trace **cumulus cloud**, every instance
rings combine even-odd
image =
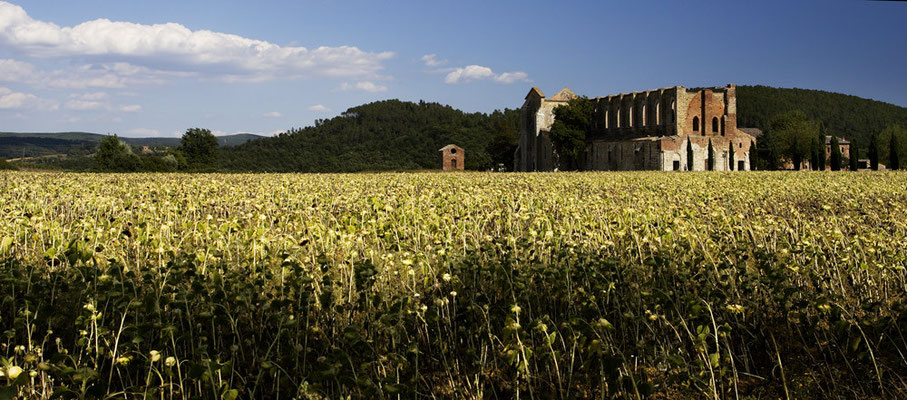
[[[22,7],[0,0],[0,42],[5,48],[18,51],[37,58],[71,58],[99,63],[120,62],[120,70],[114,69],[111,73],[119,77],[142,74],[145,67],[155,70],[202,74],[206,76],[216,76],[231,80],[261,80],[283,78],[337,77],[365,78],[378,76],[384,61],[394,56],[393,52],[368,52],[352,46],[306,48],[298,46],[282,46],[265,41],[247,38],[232,34],[201,30],[194,31],[178,23],[169,23],[149,25],[100,19],[89,21],[70,27],[65,27],[31,18]],[[92,85],[99,87],[120,87],[108,82],[110,86]]]
[[[263,117],[270,118],[277,118],[282,116],[282,113],[281,113],[277,111],[273,111],[271,112],[267,112],[263,114]]]
[[[494,73],[491,68],[477,65],[470,65],[462,68],[455,68],[448,73],[445,78],[445,83],[452,84],[465,83],[480,80],[486,80],[490,79],[497,83],[506,84],[510,84],[519,81],[524,81],[528,80],[528,74],[520,71],[507,72],[499,74]]]
[[[389,87],[382,85],[376,84],[372,82],[368,81],[361,81],[354,84],[346,83],[341,84],[340,90],[345,91],[361,91],[372,92],[374,93],[387,91]]]
[[[436,54],[428,54],[421,57],[421,61],[423,61],[426,66],[431,67],[437,67],[446,64],[447,60],[438,59]]]
[[[41,98],[33,94],[25,93],[15,92],[8,88],[4,87],[0,87],[0,109],[22,109],[45,110],[55,110],[59,108],[59,104],[53,101]]]
[[[127,130],[122,133],[125,135],[139,137],[151,137],[160,136],[160,131],[156,129],[142,128],[137,128],[133,129]]]
[[[104,92],[90,92],[92,93],[70,94],[71,99],[64,104],[64,109],[79,111],[92,111],[99,110],[129,112],[137,112],[142,109],[141,105],[129,105],[115,106],[109,101],[110,95]]]
[[[321,104],[317,104],[308,108],[309,111],[320,112],[327,112],[331,110],[327,107]]]
[[[63,70],[43,71],[38,69],[31,63],[10,59],[0,59],[0,81],[27,83],[32,85],[57,89],[120,88],[136,84],[155,84],[164,82],[168,78],[175,76],[184,76],[188,74],[153,70],[143,67],[138,67],[125,63],[101,64],[96,65],[88,64],[78,66],[69,70]]]

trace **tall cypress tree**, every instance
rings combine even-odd
[[[856,141],[852,139],[851,141],[850,148],[849,169],[852,171],[857,171],[859,168],[859,150]]]
[[[817,167],[814,169],[820,170],[824,170],[827,163],[826,154],[825,140],[826,136],[823,130],[818,137],[818,141],[819,147],[818,145],[817,160]]]
[[[691,141],[689,136],[688,135],[687,152],[687,170],[689,171],[693,171],[694,163],[694,154]]]
[[[830,162],[832,171],[840,171],[842,164],[842,154],[840,148],[840,144],[838,138],[835,136],[831,136],[831,155]]]
[[[755,165],[754,162],[755,159],[754,154],[756,151],[756,145],[755,143],[751,141],[751,147],[750,145],[748,156],[749,154],[749,160],[750,170],[754,170]]]
[[[878,134],[874,133],[870,139],[870,143],[868,151],[868,156],[870,160],[870,166],[871,170],[879,170],[879,151]]]
[[[900,169],[899,147],[898,138],[894,131],[893,131],[891,135],[890,143],[889,164],[889,168],[893,170]]]
[[[735,170],[734,169],[734,162],[735,164],[734,157],[734,145],[732,141],[730,141],[729,144],[729,162],[728,169],[731,171]]]
[[[707,169],[710,171],[714,170],[714,149],[712,144],[711,139],[709,139],[708,146],[708,161],[707,159],[708,164]]]

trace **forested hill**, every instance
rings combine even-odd
[[[224,150],[221,155],[221,167],[232,171],[303,172],[341,172],[426,169],[437,168],[439,148],[452,143],[464,148],[466,156],[465,165],[467,169],[489,169],[502,162],[510,170],[519,130],[519,110],[496,111],[490,114],[478,113],[467,113],[436,103],[415,103],[396,100],[386,100],[355,107],[332,119],[316,121],[315,126],[292,130],[274,137],[257,140]]]
[[[891,104],[844,94],[816,90],[800,89],[774,88],[765,86],[737,86],[738,127],[757,127],[764,131],[768,130],[771,120],[774,116],[787,111],[799,110],[804,112],[808,118],[823,122],[829,135],[842,136],[848,139],[855,139],[860,146],[866,148],[872,134],[879,133],[888,126],[899,125],[907,127],[907,108],[901,107]]]

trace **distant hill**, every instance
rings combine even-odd
[[[851,140],[856,140],[860,147],[867,148],[871,134],[879,133],[887,127],[896,124],[907,127],[907,108],[879,101],[844,94],[815,90],[802,89],[776,88],[764,86],[737,86],[738,127],[757,127],[764,131],[768,130],[772,118],[776,115],[787,111],[798,110],[802,111],[811,119],[823,121],[829,135],[841,136]]]
[[[55,154],[65,154],[74,152],[91,153],[105,135],[82,132],[25,133],[0,132],[0,158],[34,157]],[[123,141],[133,146],[172,147],[180,146],[180,138],[164,137],[132,138],[120,136]],[[218,141],[222,147],[228,147],[263,138],[264,136],[245,133],[219,136]]]
[[[315,126],[294,130],[275,136],[232,147],[222,151],[222,168],[229,171],[308,172],[345,172],[385,170],[435,169],[438,165],[439,149],[448,144],[457,144],[465,150],[465,166],[469,169],[489,169],[501,163],[510,168],[519,130],[519,110],[496,111],[490,114],[480,113],[467,113],[442,104],[421,102],[417,103],[394,100],[385,100],[354,107],[335,118],[316,121]]]

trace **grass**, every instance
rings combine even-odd
[[[907,223],[907,173],[645,173],[285,175],[77,174],[0,172],[0,372],[0,394],[34,398],[64,397],[271,398],[705,398],[906,397],[907,313]]]

